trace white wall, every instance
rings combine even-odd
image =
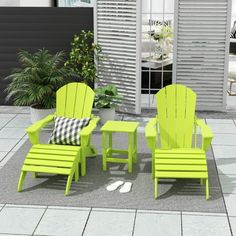
[[[50,0],[20,0],[20,6],[25,7],[50,7],[54,4],[51,3],[54,1]]]

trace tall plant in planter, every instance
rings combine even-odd
[[[49,53],[49,51],[45,49],[40,49],[35,53],[31,53],[23,50],[18,53],[18,57],[20,65],[20,68],[15,69],[13,73],[9,76],[5,78],[12,80],[6,90],[7,94],[8,92],[7,100],[12,99],[14,105],[25,106],[31,106],[31,121],[34,122],[41,118],[49,113],[53,112],[52,108],[55,108],[56,98],[56,91],[67,82],[65,78],[67,76],[68,72],[64,65],[64,54],[62,51],[57,53],[54,55]]]
[[[94,38],[94,35],[92,31],[82,31],[79,35],[75,35],[71,43],[71,50],[69,54],[69,58],[65,63],[65,67],[69,69],[74,75],[74,76],[79,77],[80,81],[82,81],[87,84],[96,81],[97,77],[97,72],[96,61],[98,61],[100,57],[101,52],[101,48],[98,44],[92,43]]]

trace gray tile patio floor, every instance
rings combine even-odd
[[[215,155],[219,177],[227,210],[227,214],[185,212],[157,211],[147,211],[116,209],[86,208],[64,207],[20,205],[1,204],[0,198],[0,235],[41,235],[46,236],[57,235],[80,236],[78,235],[91,236],[154,236],[189,236],[193,235],[206,236],[225,236],[236,235],[236,128],[235,121],[230,119],[206,119],[206,121],[212,129],[215,134],[215,138],[212,147]],[[27,108],[9,107],[0,107],[0,170],[11,157],[26,140],[25,128],[30,124],[28,110]],[[141,126],[138,132],[143,132],[148,118],[140,118]],[[132,120],[133,117],[124,116],[124,120]]]

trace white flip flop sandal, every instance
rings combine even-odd
[[[111,184],[106,187],[107,191],[113,191],[117,189],[119,187],[125,182],[122,181],[117,181]]]
[[[130,182],[125,182],[125,184],[121,187],[120,192],[121,193],[126,193],[130,192],[130,191],[132,187],[132,183]]]

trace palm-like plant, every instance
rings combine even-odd
[[[55,107],[56,93],[57,90],[66,83],[65,77],[68,73],[67,74],[67,69],[63,67],[64,59],[64,52],[59,52],[54,55],[50,54],[48,50],[44,49],[40,49],[35,53],[30,53],[23,50],[18,53],[18,57],[21,67],[14,70],[14,73],[6,78],[12,80],[6,90],[7,94],[8,92],[7,100],[12,99],[14,105],[34,105],[35,108],[46,109],[53,108]]]

